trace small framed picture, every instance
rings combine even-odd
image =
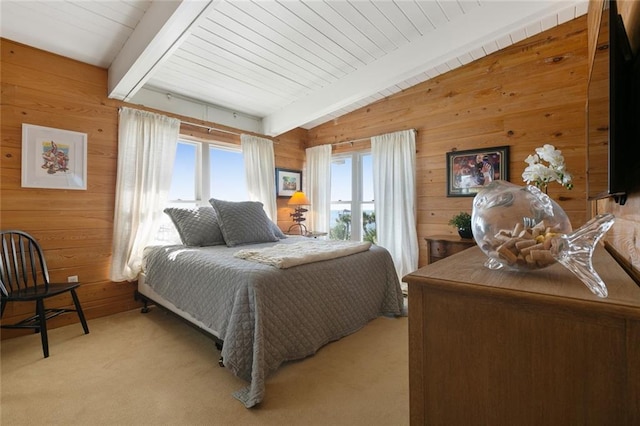
[[[508,159],[509,146],[502,146],[500,147],[461,151],[446,152],[447,168],[447,196],[450,197],[458,196],[462,197],[469,196],[475,196],[477,192],[494,180],[508,180],[509,157]]]
[[[276,189],[278,197],[288,197],[292,196],[294,192],[302,190],[302,173],[301,171],[278,168],[276,168]]]
[[[22,123],[22,172],[21,187],[58,189],[87,190],[87,134],[59,129]]]

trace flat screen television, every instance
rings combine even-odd
[[[639,161],[636,152],[638,143],[636,125],[633,121],[638,121],[638,117],[634,117],[638,102],[633,95],[638,78],[637,69],[634,73],[633,56],[621,16],[618,14],[615,0],[605,0],[600,27],[598,33],[593,66],[588,85],[587,116],[587,191],[588,199],[593,200],[612,196],[619,204],[624,204],[627,194],[635,185],[636,171],[640,166],[632,162]]]

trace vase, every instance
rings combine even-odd
[[[595,294],[600,297],[606,297],[608,293],[606,287],[593,267],[591,259],[596,244],[608,229],[613,225],[614,219],[613,214],[598,215],[574,232],[567,215],[557,203],[535,186],[521,187],[505,181],[497,180],[480,190],[473,200],[472,223],[473,235],[479,247],[488,257],[485,266],[491,269],[507,269],[525,271],[545,268],[558,262],[570,270]]]
[[[473,235],[471,227],[459,227],[458,229],[458,233],[461,238],[468,239],[473,239]]]

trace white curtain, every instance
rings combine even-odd
[[[306,149],[306,167],[305,192],[311,203],[310,210],[308,229],[319,232],[329,232],[330,226],[331,180],[331,162],[332,146],[327,144]]]
[[[258,201],[263,203],[263,207],[267,215],[272,221],[277,222],[277,211],[275,177],[275,163],[273,145],[271,140],[250,135],[241,134],[241,145],[243,154],[247,187],[250,201]]]
[[[112,257],[110,279],[117,282],[136,279],[141,269],[142,253],[144,248],[155,239],[158,228],[169,193],[177,143],[179,136],[180,120],[144,111],[121,107],[119,114],[118,157]]]
[[[416,270],[418,265],[418,248],[416,212],[416,206],[415,133],[412,129],[374,137],[371,139],[377,236],[378,244],[390,252],[400,279],[407,274]]]

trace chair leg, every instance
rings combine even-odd
[[[80,302],[76,293],[75,289],[71,289],[71,293],[75,306],[78,315],[82,325],[85,334],[89,334],[89,331],[88,326],[81,307]]]
[[[39,325],[39,329],[41,336],[42,345],[44,356],[45,358],[49,357],[48,339],[47,332],[46,319],[46,315],[44,307],[44,302],[41,298],[36,301],[36,307],[38,318]]]

